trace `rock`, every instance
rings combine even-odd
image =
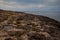
[[[60,22],[57,21],[51,18],[39,15],[35,15],[29,14],[22,12],[16,12],[10,11],[0,10],[0,40],[60,40]]]

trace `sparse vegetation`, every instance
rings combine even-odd
[[[53,19],[43,16],[36,15],[28,14],[27,14],[23,12],[16,12],[10,11],[0,10],[0,32],[1,36],[0,34],[0,40],[56,40],[60,40],[60,22],[57,21]],[[7,37],[8,37],[8,38],[7,39]],[[5,39],[3,39],[3,38],[4,38]]]

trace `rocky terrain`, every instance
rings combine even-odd
[[[0,40],[60,40],[60,22],[56,21],[56,20],[43,16],[39,15],[35,15],[29,14],[22,12],[16,12],[10,11],[0,10]]]

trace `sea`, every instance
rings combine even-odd
[[[46,12],[34,11],[28,11],[24,13],[26,13],[35,15],[39,15],[46,16],[50,18],[54,19],[60,22],[60,12]]]

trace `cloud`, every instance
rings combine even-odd
[[[7,9],[12,9],[13,11],[14,7],[16,9],[24,9],[35,8],[42,8],[46,6],[42,4],[27,4],[23,5],[20,3],[19,5],[18,2],[13,1],[11,2],[7,2],[6,0],[6,2],[2,0],[1,2],[0,0],[0,7]]]
[[[2,7],[2,9],[15,10],[24,10],[25,12],[25,10],[29,11],[30,10],[35,10],[33,11],[37,10],[41,11],[42,9],[42,11],[46,10],[49,11],[55,9],[55,10],[59,10],[58,7],[60,8],[60,1],[58,0],[0,0],[0,10]]]
[[[25,9],[36,8],[40,8],[40,9],[44,7],[45,7],[45,5],[39,4],[40,5],[35,4],[25,5],[14,5],[4,4],[0,4],[0,6],[8,9],[8,8],[11,9],[9,8],[15,9],[13,8],[18,9]]]
[[[10,5],[15,4],[18,3],[14,1],[10,2],[2,0],[0,0],[0,3],[3,4],[10,4],[8,5],[12,4]]]
[[[59,0],[57,0],[45,0],[49,2],[55,2]]]
[[[3,3],[5,1],[1,0],[0,1],[0,3]]]

